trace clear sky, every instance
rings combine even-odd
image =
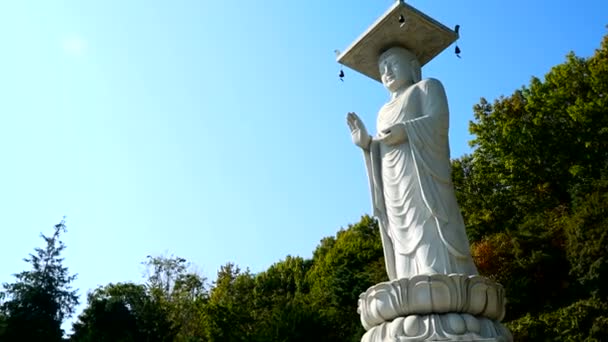
[[[0,212],[4,220],[0,253],[0,283],[14,280],[10,275],[30,267],[21,260],[42,243],[38,232],[51,233],[53,225],[67,216],[65,264],[79,277],[74,285],[83,296],[98,285],[121,281],[141,281],[141,263],[147,255],[174,254],[192,261],[202,274],[213,280],[219,266],[230,261],[258,273],[289,254],[310,257],[320,240],[369,212],[370,204],[362,156],[351,141],[345,120],[346,112],[357,111],[373,133],[376,113],[388,96],[380,84],[345,68],[345,81],[340,83],[334,49],[344,49],[393,4],[391,0],[352,0],[168,1],[152,0],[46,1],[5,0],[0,3],[0,137],[2,165],[0,169]],[[433,1],[413,0],[408,2],[449,27],[460,24],[462,59],[455,58],[452,46],[424,68],[422,76],[440,78],[446,89],[451,108],[450,139],[453,158],[468,152],[468,126],[473,106],[482,97],[492,100],[528,83],[532,75],[541,77],[570,51],[589,57],[606,33],[608,1],[489,1],[485,0]]]

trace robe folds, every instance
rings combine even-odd
[[[456,200],[451,174],[450,154],[448,138],[449,114],[446,95],[441,83],[434,79],[427,79],[413,85],[381,108],[378,115],[377,130],[381,132],[397,124],[404,125],[407,138],[406,142],[393,146],[389,146],[374,139],[364,155],[370,184],[374,215],[379,221],[387,271],[390,280],[422,274],[443,273],[477,274],[469,249],[469,245],[462,216]]]

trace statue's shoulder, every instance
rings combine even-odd
[[[438,101],[443,102],[447,101],[446,93],[444,88],[442,84],[439,80],[433,78],[429,78],[420,81],[416,85],[416,87],[422,97],[423,101],[429,101],[436,102]]]
[[[417,83],[416,84],[416,88],[417,86],[420,90],[424,90],[426,92],[434,92],[438,91],[443,92],[444,88],[442,84],[438,79],[432,78],[428,78],[422,80]]]
[[[416,87],[420,98],[421,104],[426,108],[435,108],[430,110],[435,112],[448,113],[447,104],[447,97],[444,88],[442,84],[439,80],[432,78],[428,78],[416,83]],[[437,108],[441,107],[441,109]]]

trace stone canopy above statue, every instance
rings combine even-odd
[[[338,62],[375,80],[381,82],[378,67],[378,57],[384,50],[396,46],[403,47],[415,54],[421,66],[426,64],[451,44],[458,38],[458,34],[454,31],[400,0],[397,0],[393,6],[343,52],[337,58]]]

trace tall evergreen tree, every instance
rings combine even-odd
[[[16,282],[3,284],[1,311],[0,316],[4,316],[4,327],[0,329],[0,341],[59,341],[63,340],[62,322],[73,314],[78,302],[77,292],[70,287],[77,275],[70,275],[67,267],[63,266],[63,260],[60,256],[66,246],[60,239],[61,234],[66,232],[65,220],[63,220],[54,226],[54,231],[51,236],[41,235],[47,245],[43,248],[38,248],[24,260],[33,266],[31,270],[15,274]]]

